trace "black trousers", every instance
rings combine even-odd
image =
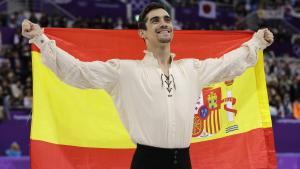
[[[133,157],[131,164],[131,169],[191,169],[191,163],[189,151],[189,148],[169,149],[164,148],[160,148],[149,146],[137,144],[137,148]]]

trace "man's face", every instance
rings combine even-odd
[[[157,43],[170,43],[173,37],[173,27],[171,19],[168,13],[163,9],[156,9],[151,11],[146,15],[147,20],[146,24],[147,30],[144,30],[144,36],[145,40],[148,40],[148,42],[156,44]]]

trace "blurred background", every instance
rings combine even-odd
[[[107,29],[137,29],[136,21],[141,10],[151,0],[0,0],[0,169],[29,169],[29,141],[32,100],[32,78],[30,44],[21,35],[21,21],[26,18],[45,27],[65,27]],[[161,0],[155,2],[161,2],[167,6],[174,21],[175,29],[180,30],[256,30],[260,28],[268,27],[275,35],[275,43],[265,51],[265,69],[270,108],[272,117],[278,165],[280,169],[300,169],[300,0],[219,0],[211,1],[189,0]]]

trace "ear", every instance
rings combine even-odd
[[[140,37],[140,38],[145,39],[146,38],[145,35],[145,31],[141,29],[140,30],[139,28],[138,33]]]

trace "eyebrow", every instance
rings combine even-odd
[[[151,20],[148,21],[151,21],[155,19],[159,19],[159,16],[155,16],[149,19]],[[166,18],[171,19],[171,17],[167,15],[163,16],[164,20]]]
[[[167,15],[165,15],[164,18],[172,19],[171,18],[171,17]]]

